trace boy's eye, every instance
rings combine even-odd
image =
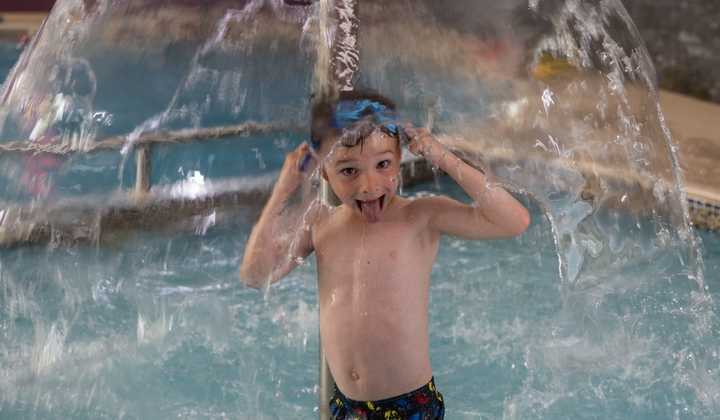
[[[357,171],[356,168],[344,168],[339,171],[342,175],[347,176],[351,176],[355,175]]]
[[[379,162],[377,166],[380,169],[385,169],[389,167],[391,163],[391,161],[389,160],[384,160],[380,162]]]

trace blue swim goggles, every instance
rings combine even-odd
[[[377,101],[366,99],[342,100],[336,104],[329,126],[342,132],[338,142],[347,147],[354,147],[363,139],[367,137],[377,128],[389,135],[398,139],[401,145],[408,144],[408,138],[403,128],[397,124],[395,112],[387,106]],[[317,151],[321,145],[321,139],[314,137],[311,141],[311,147]],[[307,155],[299,168],[303,171],[309,162],[311,156]]]
[[[346,100],[338,102],[331,123],[332,128],[339,129],[342,133],[338,141],[343,145],[349,147],[355,146],[363,139],[367,137],[377,128],[389,135],[398,139],[401,145],[407,143],[407,136],[402,127],[397,124],[395,112],[380,102],[367,99],[362,99],[358,100]]]
[[[397,137],[403,129],[396,124],[396,117],[395,112],[380,102],[367,99],[359,100],[346,100],[338,102],[332,119],[331,126],[342,131],[363,120],[370,122],[384,129],[390,134]]]

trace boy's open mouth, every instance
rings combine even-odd
[[[385,196],[384,195],[372,200],[368,200],[364,201],[360,200],[356,200],[357,205],[361,213],[366,219],[369,222],[373,223],[379,221],[380,214],[384,207],[384,200]]]

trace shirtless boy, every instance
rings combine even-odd
[[[442,419],[445,413],[442,397],[435,387],[429,358],[428,303],[430,276],[442,234],[475,240],[513,237],[522,234],[530,223],[528,210],[503,188],[488,185],[485,175],[458,158],[426,130],[407,125],[402,128],[394,123],[394,104],[381,96],[368,94],[345,94],[332,108],[317,157],[321,174],[342,204],[336,207],[322,205],[316,200],[306,199],[293,207],[288,204],[307,178],[302,162],[311,149],[304,144],[288,155],[270,199],[250,236],[241,268],[241,277],[250,287],[264,287],[282,278],[297,265],[299,260],[315,252],[317,264],[322,346],[337,387],[329,408],[334,419]],[[409,199],[397,196],[400,174],[401,140],[407,138],[409,150],[443,170],[468,194],[474,204],[468,205],[443,196]]]

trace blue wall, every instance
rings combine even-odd
[[[0,85],[4,82],[7,75],[10,70],[15,63],[19,56],[21,51],[17,49],[15,44],[10,43],[0,42]]]

